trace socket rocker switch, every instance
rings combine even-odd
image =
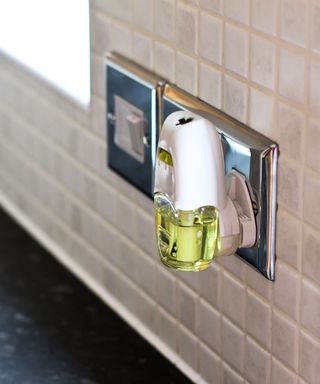
[[[153,197],[154,173],[154,165],[157,141],[157,135],[161,121],[161,109],[163,86],[163,80],[156,75],[116,53],[107,53],[106,58],[106,68],[107,135],[108,139],[107,148],[107,161],[109,167],[148,196]]]
[[[144,116],[144,112],[120,97],[116,95],[114,96],[115,102],[115,118],[114,122],[115,130],[114,143],[129,155],[141,163],[144,163],[144,145],[143,140],[145,133],[146,122]]]

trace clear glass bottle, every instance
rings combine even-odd
[[[219,221],[218,210],[212,206],[206,206],[190,211],[176,210],[171,200],[166,194],[160,193],[156,193],[154,199],[158,248],[161,260],[167,267],[185,271],[197,271],[202,270],[208,267],[215,256],[219,255],[221,246],[219,230]]]

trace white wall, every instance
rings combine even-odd
[[[89,33],[89,0],[83,0],[0,0],[0,50],[24,64],[83,105],[88,105],[90,98],[90,56]]]

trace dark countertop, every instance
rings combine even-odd
[[[158,384],[191,383],[188,379],[142,338],[93,294],[76,278],[65,269],[32,238],[0,209],[0,384],[96,384],[121,383],[130,384],[139,383]]]

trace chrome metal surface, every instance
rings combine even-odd
[[[156,155],[157,135],[161,122],[163,83],[162,79],[153,73],[122,56],[116,53],[108,53],[106,56],[106,82],[107,108],[108,152],[108,165],[128,181],[133,184],[148,196],[153,197],[154,169],[154,163]],[[145,122],[145,133],[143,138],[144,152],[144,160],[141,164],[118,147],[114,141],[115,127],[115,112],[114,97],[116,95],[127,101],[144,112]]]
[[[228,174],[232,169],[236,169],[245,175],[252,190],[252,196],[257,226],[257,241],[254,247],[238,249],[237,254],[261,272],[268,280],[274,280],[275,248],[276,204],[278,146],[269,139],[204,102],[172,85],[166,84],[164,88],[163,101],[163,120],[172,112],[179,110],[187,110],[202,116],[212,122],[221,136],[225,159],[225,170]]]

